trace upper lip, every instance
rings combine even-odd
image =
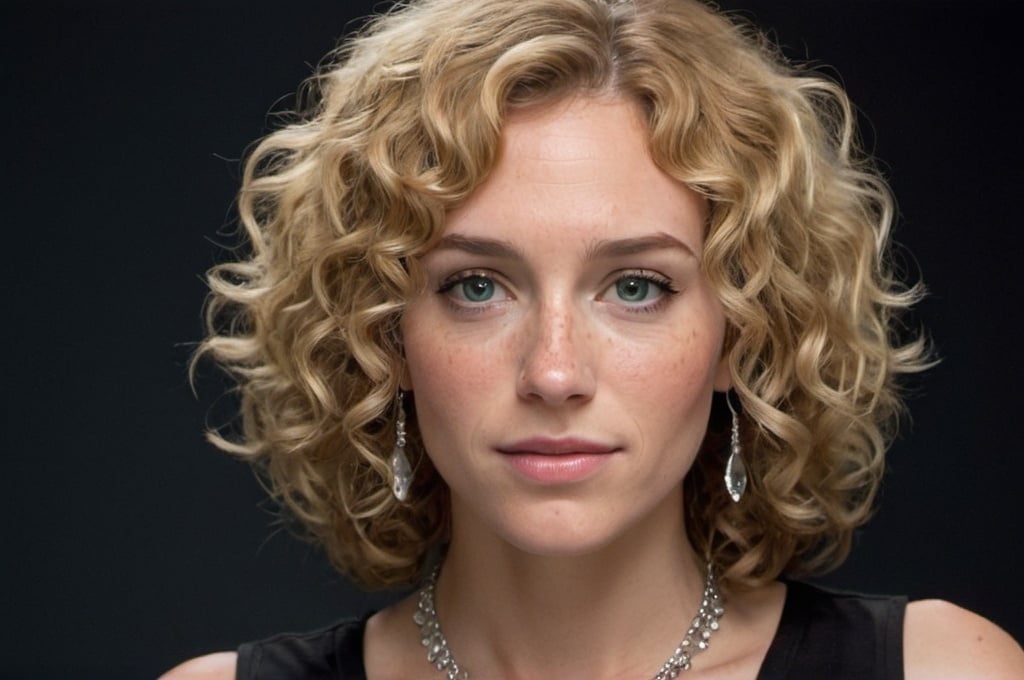
[[[531,437],[506,444],[496,447],[499,452],[508,454],[517,453],[534,453],[552,455],[580,453],[603,454],[612,453],[619,449],[615,446],[578,437],[544,437]]]

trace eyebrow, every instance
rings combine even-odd
[[[587,248],[586,259],[593,259],[610,258],[638,253],[652,250],[667,249],[681,249],[690,255],[696,258],[696,253],[684,242],[664,232],[660,232],[649,236],[623,239],[598,241]]]
[[[584,255],[585,260],[614,258],[652,250],[667,249],[681,249],[696,259],[696,253],[682,241],[664,232],[660,232],[654,235],[632,238],[598,241],[588,246]],[[486,237],[470,237],[458,234],[448,234],[440,239],[433,250],[457,250],[476,255],[514,259],[525,259],[523,253],[508,241]]]
[[[458,250],[476,255],[498,257],[513,259],[523,259],[523,254],[512,244],[503,240],[484,237],[469,237],[458,234],[449,234],[442,237],[432,250]]]

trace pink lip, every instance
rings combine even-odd
[[[498,451],[506,455],[511,466],[528,479],[543,484],[562,484],[582,481],[609,462],[612,454],[619,450],[617,447],[577,438],[548,438],[538,437],[523,440],[499,447]]]

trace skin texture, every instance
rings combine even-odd
[[[721,356],[724,323],[721,307],[699,269],[706,212],[705,200],[661,172],[647,156],[637,110],[625,101],[572,100],[545,109],[514,114],[507,123],[503,153],[488,181],[448,218],[441,244],[421,259],[427,285],[408,307],[402,326],[411,389],[426,450],[452,490],[455,540],[498,541],[532,554],[568,554],[595,551],[665,508],[674,514],[681,504],[680,482],[693,461],[706,429],[713,389],[729,387]],[[600,470],[578,484],[542,485],[518,475],[502,450],[527,437],[577,437],[614,450]],[[487,287],[487,302],[470,301],[475,286]],[[507,252],[469,252],[499,245]]]
[[[969,678],[992,680],[1019,680],[1024,677],[1024,651],[1012,637],[993,623],[978,615],[948,602],[937,600],[925,600],[910,603],[907,608],[904,631],[904,660],[907,680],[965,680]]]
[[[707,423],[712,392],[730,387],[722,359],[723,314],[699,267],[707,207],[699,196],[661,172],[649,158],[637,108],[615,97],[576,97],[543,108],[514,112],[506,122],[500,159],[486,182],[448,218],[440,245],[421,259],[425,285],[406,310],[402,326],[407,362],[403,388],[410,392],[427,451],[452,491],[451,543],[435,592],[439,616],[456,659],[476,678],[650,678],[677,643],[698,605],[703,578],[701,561],[686,540],[681,482],[697,454]],[[906,678],[1024,678],[1024,654],[1008,635],[981,617],[944,602],[928,601],[909,605],[905,629]],[[778,625],[785,586],[775,585],[729,595],[726,615],[710,649],[696,658],[690,679],[754,679]],[[426,662],[411,615],[416,601],[410,597],[368,620],[364,658],[370,680],[438,677]],[[531,437],[581,439],[601,449],[599,464],[585,472],[532,475],[551,455],[520,465],[510,453]],[[235,654],[223,653],[189,661],[163,676],[165,680],[234,678]]]
[[[647,674],[675,645],[697,607],[703,574],[685,534],[682,483],[705,435],[713,391],[730,387],[722,353],[725,324],[722,308],[699,267],[707,212],[704,199],[660,170],[650,158],[638,107],[618,97],[575,97],[544,107],[513,112],[506,121],[499,160],[483,185],[448,217],[440,243],[420,260],[425,283],[404,314],[402,330],[407,362],[406,381],[426,449],[452,492],[451,542],[437,590],[438,610],[446,612],[445,633],[466,668],[491,669],[505,677],[628,677]],[[602,450],[600,463],[587,474],[545,484],[524,473],[510,453],[539,440],[582,440]],[[665,620],[651,621],[648,614],[666,602],[673,603]],[[529,659],[515,651],[530,648]]]

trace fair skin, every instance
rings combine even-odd
[[[483,185],[448,218],[440,244],[421,259],[425,285],[406,310],[402,326],[408,364],[403,387],[411,392],[426,449],[452,491],[451,544],[435,596],[451,650],[475,678],[651,678],[679,641],[698,605],[703,579],[701,560],[686,540],[681,482],[700,448],[714,391],[729,389],[728,373],[721,358],[725,323],[721,308],[699,268],[707,206],[698,195],[666,175],[649,159],[639,109],[621,97],[578,97],[508,116],[498,164]],[[908,606],[904,631],[907,678],[1024,678],[1024,655],[1008,635],[980,617],[942,602],[917,602]],[[726,615],[708,650],[697,657],[690,678],[755,679],[780,617],[785,587],[776,584],[729,596]],[[364,644],[370,680],[441,677],[426,662],[411,615],[416,603],[410,598],[370,618]],[[191,661],[166,674],[164,678],[233,678],[235,657],[228,652]]]

